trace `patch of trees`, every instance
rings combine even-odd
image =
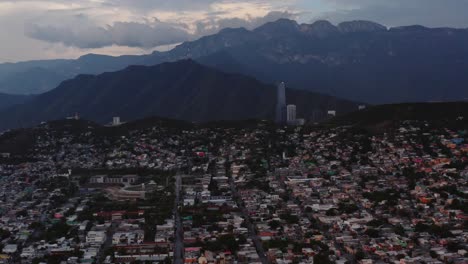
[[[329,256],[331,255],[329,251],[321,251],[313,257],[314,261],[314,263],[327,264],[329,264],[334,263],[330,260]]]
[[[392,190],[387,190],[383,191],[378,191],[366,193],[363,193],[363,197],[373,202],[378,203],[383,202],[381,201],[386,201],[391,204],[396,204],[400,197],[400,195],[398,191]]]
[[[460,201],[459,199],[453,199],[452,203],[446,207],[449,209],[456,210],[460,210],[464,212],[464,213],[468,213],[468,202],[464,201]]]
[[[338,205],[338,210],[342,213],[351,214],[359,210],[358,206],[356,204],[352,203],[340,202]]]
[[[369,226],[374,227],[378,227],[388,223],[389,222],[385,219],[374,219],[370,221],[366,224]]]
[[[246,241],[245,237],[240,237],[238,240],[234,235],[230,234],[226,234],[228,235],[223,235],[219,237],[216,241],[210,241],[206,242],[203,248],[210,251],[215,251],[228,250],[233,251],[235,252],[239,250],[240,244],[242,244],[246,242]]]
[[[274,230],[280,227],[281,225],[281,223],[277,220],[273,220],[268,223],[268,224],[270,227],[271,228]]]
[[[267,241],[263,242],[263,245],[265,249],[277,248],[284,252],[288,248],[289,242],[288,240],[282,239],[274,239]]]
[[[425,224],[421,222],[419,222],[415,227],[415,231],[418,232],[426,232],[433,235],[444,238],[449,237],[453,237],[453,235],[450,231],[450,230],[449,226],[445,225],[441,225],[429,224]]]
[[[258,188],[258,189],[268,193],[269,191],[270,193],[271,189],[268,183],[264,181],[256,179],[254,179],[249,181],[248,186],[252,186]]]
[[[0,227],[0,240],[3,240],[10,237],[11,235],[11,234],[8,230],[2,229]]]
[[[367,235],[372,238],[375,238],[379,237],[379,232],[380,234],[379,230],[378,230],[374,228],[370,228],[366,230],[365,233]]]
[[[299,217],[295,215],[289,214],[284,214],[280,215],[280,218],[284,220],[289,224],[297,224],[299,221]]]
[[[51,242],[56,240],[62,237],[67,237],[71,229],[71,227],[63,220],[54,224],[45,231],[44,236],[45,240]]]

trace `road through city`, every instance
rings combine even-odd
[[[176,194],[175,195],[174,213],[175,219],[175,231],[174,254],[174,263],[177,264],[182,264],[184,263],[184,259],[183,254],[184,256],[183,235],[183,228],[180,217],[179,211],[180,201],[180,197],[182,182],[182,175],[178,174],[177,176],[176,174],[175,190]]]

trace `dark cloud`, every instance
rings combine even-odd
[[[63,43],[64,45],[82,48],[97,48],[112,45],[112,37],[108,31],[101,27],[89,27],[78,30],[71,30],[66,28],[48,25],[49,26],[42,26],[34,24],[27,24],[25,32],[27,36],[35,39],[53,43]]]
[[[74,26],[62,25],[58,24],[54,25],[43,25],[31,23],[27,23],[25,29],[26,35],[32,38],[52,43],[62,43],[67,46],[82,48],[99,48],[113,45],[135,47],[142,47],[147,48],[181,42],[190,39],[190,34],[176,25],[159,21],[155,21],[147,24],[134,22],[116,22],[111,25],[103,27],[94,24],[85,16],[76,16],[74,19]]]
[[[104,5],[120,7],[125,6],[134,9],[138,9],[149,10],[153,9],[162,10],[183,11],[192,10],[190,11],[206,9],[210,4],[223,1],[217,0],[107,0],[102,3]]]
[[[143,47],[147,48],[152,47],[182,42],[187,40],[191,36],[186,31],[168,23],[158,21],[154,25],[150,25],[132,22],[116,22],[113,26],[108,28],[108,32],[111,34],[113,43],[114,44],[122,46],[139,47]]]

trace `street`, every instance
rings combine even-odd
[[[242,200],[240,196],[234,183],[234,181],[229,171],[226,175],[229,175],[229,182],[232,194],[239,208],[241,209],[242,215],[246,222],[249,233],[249,237],[251,238],[255,245],[255,247],[262,263],[265,264],[271,263],[268,260],[264,251],[262,243],[256,233],[253,223],[251,223],[249,215],[246,208],[243,205]]]
[[[175,189],[176,195],[174,207],[175,226],[175,230],[174,253],[174,263],[176,264],[180,264],[184,263],[184,257],[183,232],[183,228],[179,213],[180,199],[180,195],[182,182],[182,178],[180,174],[177,174],[176,177]]]

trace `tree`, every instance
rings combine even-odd
[[[34,222],[30,224],[29,227],[31,229],[43,229],[44,227],[45,226],[41,223],[39,222]]]
[[[299,222],[299,220],[298,216],[290,214],[284,214],[280,215],[280,218],[284,220],[289,224],[295,224]]]
[[[22,211],[18,211],[16,214],[16,217],[27,217],[28,215],[28,214],[26,210],[20,210]]]
[[[356,252],[355,256],[356,260],[361,260],[365,258],[366,257],[364,252],[361,250],[360,250]]]
[[[379,232],[378,230],[373,228],[370,228],[366,230],[365,233],[367,235],[372,238],[376,238],[379,237]]]
[[[370,221],[366,224],[369,225],[367,226],[378,227],[387,223],[387,221],[383,219],[374,219]]]
[[[352,203],[348,203],[340,202],[338,205],[338,210],[343,213],[350,214],[355,212],[359,210],[358,206],[356,204]]]
[[[451,252],[457,252],[458,250],[464,248],[458,243],[453,241],[449,241],[447,245],[447,249]]]
[[[405,235],[405,231],[402,225],[398,224],[400,225],[396,225],[394,228],[394,232],[398,235],[403,236]]]
[[[67,235],[71,228],[70,226],[65,223],[65,221],[60,221],[48,229],[45,235],[46,240],[49,241],[53,241],[59,238],[64,237]]]
[[[220,237],[219,238],[217,241],[218,242],[224,246],[225,248],[233,251],[237,251],[239,248],[239,244],[234,235],[228,234],[230,235],[224,235]]]
[[[338,211],[334,208],[331,208],[326,211],[326,216],[336,216],[338,215]]]
[[[237,241],[234,235],[230,234],[226,235],[223,235],[218,238],[215,242],[206,242],[204,248],[211,251],[218,251],[224,249],[233,251],[237,251],[239,248],[239,241]]]
[[[319,252],[319,254],[318,254],[313,257],[314,261],[314,263],[326,264],[330,264],[332,263],[329,258],[329,255],[325,252]]]
[[[280,222],[276,220],[273,220],[271,221],[267,224],[271,227],[269,228],[276,229],[278,228],[282,225],[281,224]]]
[[[0,240],[6,239],[7,238],[11,236],[11,234],[8,230],[2,229],[0,227]]]

